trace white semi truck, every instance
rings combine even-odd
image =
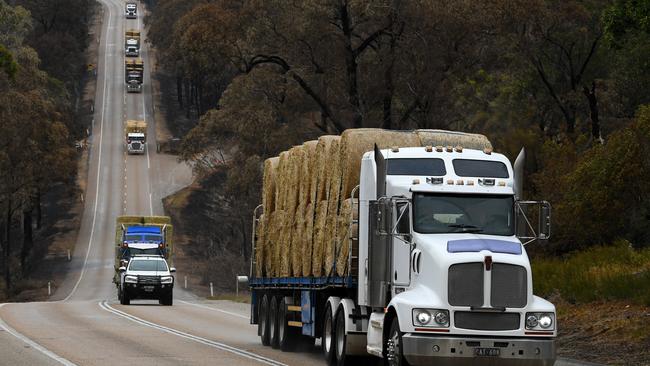
[[[262,344],[288,351],[301,342],[322,338],[324,357],[330,365],[354,365],[351,356],[372,356],[384,358],[388,365],[553,365],[555,361],[556,311],[553,304],[533,294],[532,272],[525,245],[538,239],[548,239],[550,235],[550,205],[543,201],[522,201],[524,154],[522,150],[513,167],[505,156],[491,151],[448,146],[426,146],[379,149],[375,146],[374,151],[366,151],[361,158],[358,187],[352,192],[359,194],[355,214],[350,217],[351,224],[358,224],[358,236],[350,236],[347,266],[344,276],[305,277],[259,276],[252,269],[249,280],[251,291],[251,324],[257,324]],[[261,221],[256,213],[253,226]],[[258,247],[253,236],[253,252]]]

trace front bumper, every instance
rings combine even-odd
[[[524,366],[551,366],[555,363],[556,353],[554,340],[534,338],[530,339],[518,338],[480,338],[442,337],[420,334],[408,333],[403,336],[403,352],[406,359],[411,365],[429,365],[434,364],[438,366],[491,365],[507,366],[511,365]],[[475,356],[475,349],[487,349],[498,349],[498,355],[488,356]]]
[[[159,284],[153,285],[133,283],[125,283],[125,290],[127,294],[130,299],[158,299],[162,296],[167,294],[173,291],[173,284]]]

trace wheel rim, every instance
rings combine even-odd
[[[326,353],[328,353],[331,351],[332,341],[332,323],[331,315],[328,311],[328,315],[326,318],[324,326],[325,329],[324,334],[324,345]]]
[[[281,310],[280,308],[278,319],[278,326],[279,340],[282,341],[284,340],[286,331],[286,316],[285,311]],[[286,306],[282,306],[285,303],[281,303],[281,306],[283,308]]]
[[[336,350],[338,358],[342,360],[345,341],[345,332],[344,323],[343,319],[337,319],[336,326],[336,336],[337,346]]]

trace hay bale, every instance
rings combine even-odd
[[[323,275],[323,265],[324,261],[323,254],[324,254],[323,249],[325,242],[325,236],[327,216],[328,201],[321,201],[317,204],[315,220],[313,227],[313,238],[312,261],[312,273],[315,277],[319,277]]]
[[[492,145],[486,136],[480,134],[466,133],[462,132],[432,129],[421,129],[415,131],[420,140],[420,146],[461,146],[464,148],[482,150],[486,148],[492,149]]]
[[[358,219],[358,200],[347,199],[342,202],[340,212],[337,223],[337,242],[338,246],[336,250],[337,255],[336,262],[336,272],[338,276],[345,276],[348,272],[348,257],[351,247],[350,237],[358,237],[358,224],[352,222],[352,220]]]
[[[275,173],[275,210],[284,210],[285,199],[286,195],[286,186],[283,181],[286,173],[284,172],[287,170],[289,154],[286,150],[280,154],[278,164]]]
[[[294,146],[289,151],[286,167],[284,167],[283,174],[279,183],[285,185],[285,198],[284,209],[289,216],[292,223],[294,219],[294,214],[298,205],[299,193],[299,174],[301,162],[304,154],[303,150],[301,146]]]
[[[334,274],[334,265],[336,258],[336,247],[339,246],[337,242],[337,215],[328,211],[326,221],[326,226],[325,230],[324,239],[323,255],[324,259],[323,268],[325,276],[329,276]]]
[[[171,218],[167,216],[143,216],[142,220],[144,224],[158,224],[160,225],[171,224]]]
[[[334,157],[331,154],[331,146],[334,141],[340,141],[340,136],[324,135],[319,138],[318,141],[315,152],[311,178],[311,196],[315,198],[313,202],[319,202],[327,199],[328,195],[328,182],[327,178],[329,174],[329,165]]]
[[[265,160],[264,164],[263,179],[262,204],[263,204],[264,215],[268,218],[271,212],[275,211],[276,188],[276,178],[277,169],[279,161],[279,157],[274,157]]]
[[[271,259],[267,274],[268,275],[276,277],[280,275],[281,271],[281,260],[284,236],[286,223],[286,213],[282,210],[278,210],[273,213],[274,217],[274,223],[271,228],[269,237],[272,241],[268,241],[270,248]]]
[[[306,142],[302,145],[303,153],[299,174],[300,185],[299,202],[306,205],[310,203],[315,202],[315,198],[310,194],[312,193],[311,184],[312,172],[316,147],[318,142],[314,140]]]
[[[291,249],[290,253],[291,259],[291,272],[293,277],[300,277],[302,274],[302,263],[304,259],[312,260],[309,258],[305,258],[303,255],[304,250],[303,248],[304,244],[305,216],[306,207],[304,203],[300,203],[294,216],[294,220],[291,238]]]
[[[364,153],[373,150],[375,143],[381,149],[389,148],[394,146],[403,147],[409,147],[420,146],[420,140],[417,134],[410,131],[398,131],[368,128],[362,129],[349,129],[344,131],[341,136],[340,150],[341,170],[342,182],[341,195],[344,199],[349,198],[354,187],[359,184],[360,174],[361,160]]]
[[[302,257],[302,276],[306,277],[311,276],[312,268],[312,261],[313,241],[314,223],[314,219],[315,209],[313,204],[311,202],[306,206],[305,215],[303,236]]]
[[[288,277],[290,274],[290,263],[291,257],[290,253],[291,247],[291,237],[293,226],[293,222],[291,216],[287,211],[283,211],[283,224],[280,230],[280,238],[275,249],[275,270],[274,272],[276,277]]]
[[[256,226],[256,234],[257,239],[255,243],[255,276],[259,277],[263,276],[264,254],[265,250],[265,244],[266,228],[267,224],[265,215],[263,214],[259,216],[259,220]]]

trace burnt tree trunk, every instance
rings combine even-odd
[[[181,111],[184,107],[183,96],[183,81],[181,76],[176,76],[176,80],[177,100],[179,104]]]
[[[23,211],[23,242],[21,250],[20,261],[21,269],[23,277],[26,272],[26,265],[27,259],[30,254],[33,247],[33,239],[32,216],[32,209]]]
[[[4,236],[5,236],[4,268],[5,272],[4,274],[7,293],[11,292],[11,271],[10,267],[11,249],[11,226],[12,212],[13,208],[11,199],[9,199],[7,205],[6,215],[5,230]]]
[[[591,134],[592,140],[600,142],[601,144],[603,143],[600,126],[599,120],[598,107],[598,103],[596,93],[596,85],[595,80],[592,84],[591,89],[586,86],[583,86],[583,92],[587,99],[589,106],[590,111],[591,127]]]

